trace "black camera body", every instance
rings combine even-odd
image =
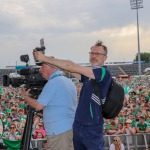
[[[42,63],[35,61],[36,65],[34,66],[30,66],[28,65],[29,57],[28,55],[21,55],[20,58],[20,60],[26,63],[26,68],[23,68],[19,70],[18,69],[16,73],[12,73],[8,75],[4,75],[3,78],[3,86],[7,86],[12,85],[12,87],[19,87],[24,86],[24,88],[29,89],[31,89],[29,93],[29,96],[33,98],[37,98],[41,92],[43,88],[47,81],[43,78],[39,71],[40,67]],[[37,50],[42,52],[45,51],[44,40],[42,39],[41,38],[40,42],[43,41],[43,43],[41,43],[41,47],[33,50],[33,55],[34,57],[34,52],[37,51]]]

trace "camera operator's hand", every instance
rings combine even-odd
[[[25,99],[25,97],[29,96],[30,89],[27,90],[23,89],[22,88],[21,94],[24,99]]]
[[[37,110],[42,110],[45,106],[39,103],[36,98],[33,98],[29,95],[32,95],[28,92],[30,92],[30,89],[26,90],[24,89],[22,89],[21,93],[23,98],[24,96],[25,103],[26,101],[29,105]],[[32,92],[32,89],[31,90]]]

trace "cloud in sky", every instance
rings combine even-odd
[[[99,39],[103,41],[107,45],[109,52],[107,61],[131,61],[134,59],[137,52],[137,37],[136,14],[136,10],[131,10],[130,1],[122,0],[84,0],[77,1],[71,0],[53,0],[49,1],[45,0],[4,0],[6,1],[0,0],[0,26],[1,24],[0,33],[0,46],[1,44],[0,53],[1,51],[0,59],[1,61],[0,68],[4,68],[8,65],[20,65],[24,64],[20,60],[20,55],[29,54],[31,63],[31,64],[35,64],[32,56],[32,52],[35,47],[40,46],[39,42],[40,38],[44,38],[46,49],[46,55],[52,55],[59,58],[72,60],[78,63],[88,62],[88,53],[92,45]],[[149,17],[150,9],[150,1],[143,1],[144,8],[139,10],[140,39],[141,52],[150,52],[149,44],[150,40],[150,21]]]

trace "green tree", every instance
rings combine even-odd
[[[140,53],[141,59],[141,61],[150,62],[150,53],[146,52],[142,52],[144,53]],[[135,57],[134,61],[138,61],[138,52]]]

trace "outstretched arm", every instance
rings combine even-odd
[[[73,74],[76,78],[80,79],[81,77],[81,75],[83,75],[93,79],[95,78],[91,67],[87,67],[81,66],[69,60],[64,60],[58,59],[51,57],[49,57],[40,52],[35,52],[34,54],[35,58],[41,62],[50,64],[51,65],[55,66],[59,68],[67,71]]]

